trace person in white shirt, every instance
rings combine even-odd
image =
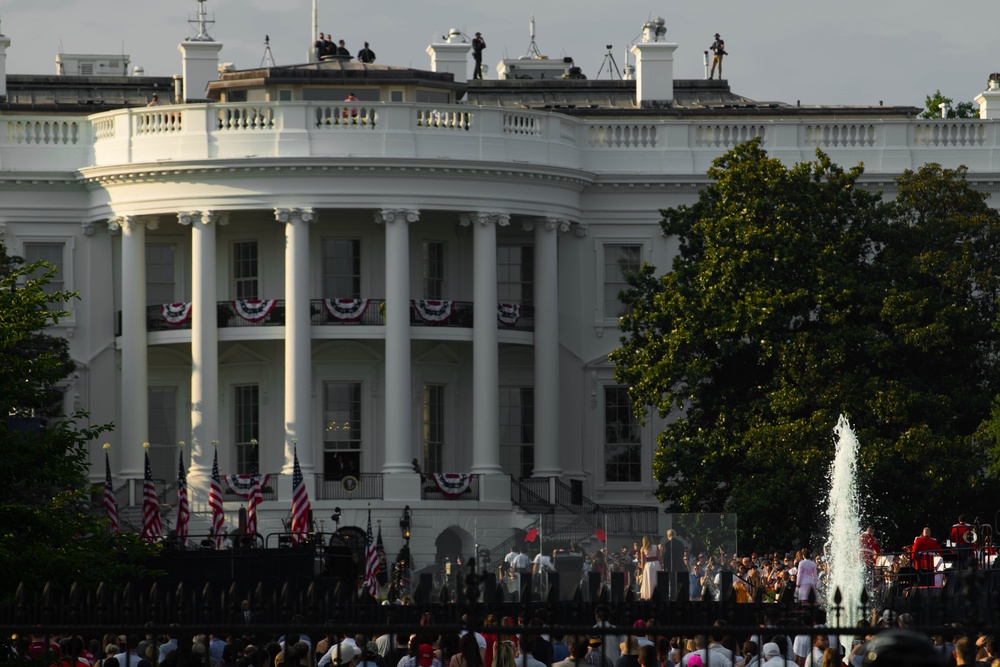
[[[803,559],[797,564],[797,599],[801,601],[808,600],[811,590],[815,596],[816,587],[818,582],[818,571],[816,563],[812,560],[810,551],[807,549],[803,551]]]

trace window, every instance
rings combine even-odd
[[[177,450],[177,388],[172,386],[164,387],[152,387],[148,387],[148,427],[150,467],[154,478],[167,481],[175,480],[177,476],[178,457]]]
[[[174,245],[152,244],[146,244],[146,300],[148,305],[158,305],[171,303],[175,302],[175,249]]]
[[[284,89],[278,90],[278,101],[292,101],[293,97],[293,94],[292,90]]]
[[[399,90],[391,90],[390,93],[390,101],[395,103],[399,103],[404,102],[403,91]]]
[[[66,289],[65,260],[64,256],[65,244],[61,242],[25,242],[23,246],[24,259],[26,264],[32,264],[40,261],[45,262],[56,270],[55,274],[51,276],[50,281],[43,289],[46,294],[51,294]],[[48,271],[48,267],[42,267],[31,276],[36,279],[40,278]],[[61,302],[49,305],[49,310],[59,310],[69,305]]]
[[[445,386],[438,384],[425,384],[423,388],[423,437],[424,459],[422,471],[426,473],[442,472],[443,462],[444,438],[444,414]]]
[[[233,243],[233,293],[235,299],[258,299],[258,250],[256,241],[242,241]]]
[[[611,386],[604,389],[605,407],[605,441],[604,454],[606,482],[641,482],[641,466],[642,450],[640,425],[633,414],[625,387]]]
[[[259,384],[244,384],[234,386],[234,420],[233,441],[235,447],[237,474],[251,474],[255,471],[259,472],[259,447],[257,443],[259,436]]]
[[[322,276],[322,296],[326,298],[359,298],[361,294],[361,273],[360,240],[354,239],[341,239],[323,238],[322,243],[322,260],[321,264]]]
[[[498,300],[502,303],[512,303],[530,306],[533,302],[533,275],[534,271],[533,246],[501,246],[497,248],[498,294]]]
[[[429,299],[443,299],[445,290],[445,243],[436,241],[424,241],[423,246],[424,292],[423,297]]]
[[[534,418],[533,387],[501,387],[499,395],[500,405],[500,453],[503,472],[515,478],[526,478],[532,476],[534,461]]]
[[[324,433],[324,479],[329,480],[340,480],[346,475],[358,476],[361,470],[362,430],[362,407],[361,400],[362,384],[355,382],[325,382],[324,387]]]
[[[610,244],[604,246],[604,267],[603,312],[605,318],[616,318],[625,314],[626,310],[619,298],[619,293],[628,288],[625,278],[626,273],[632,273],[641,269],[642,245],[628,245]]]

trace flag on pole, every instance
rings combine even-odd
[[[606,531],[602,529],[599,528],[595,529],[595,538],[600,542],[606,542],[607,540]]]
[[[384,585],[388,583],[388,574],[386,564],[386,556],[382,537],[381,524],[379,521],[378,532],[376,542],[376,551],[379,564],[376,577],[379,584]]]
[[[177,507],[176,534],[179,545],[183,548],[186,544],[189,532],[188,528],[190,513],[186,475],[184,464],[183,449],[180,448],[178,469],[177,488],[177,496],[178,500]],[[183,442],[179,444],[183,448]]]
[[[222,540],[222,531],[224,519],[224,511],[221,480],[218,464],[218,452],[215,448],[212,471],[210,483],[209,504],[212,513],[211,530],[211,534],[215,541],[216,548],[221,548]]]
[[[162,525],[159,510],[159,504],[148,455],[148,443],[143,443],[146,448],[145,455],[143,492],[143,505],[141,537],[149,542],[158,540],[162,532]]]
[[[119,521],[117,504],[112,482],[111,473],[108,450],[110,447],[109,443],[104,445],[106,457],[106,474],[104,488],[103,502],[107,517],[109,521],[109,531],[113,534],[119,534]]]
[[[293,491],[291,516],[291,539],[293,544],[305,543],[308,537],[309,525],[309,516],[311,507],[297,455],[297,448],[293,448]]]
[[[246,533],[255,543],[258,530],[258,508],[263,499],[261,481],[256,462],[253,463],[251,475],[251,488],[248,506]]]
[[[371,524],[371,512],[369,508],[368,513],[366,540],[366,564],[364,581],[363,586],[373,597],[377,592],[377,576],[379,569],[379,560]]]

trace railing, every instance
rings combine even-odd
[[[554,508],[548,499],[550,495],[549,490],[550,478],[531,478],[517,479],[511,478],[511,499],[513,503],[529,514],[544,514],[553,512]]]
[[[272,501],[277,500],[277,481],[279,477],[279,473],[271,473],[269,477],[267,485],[261,486],[262,494],[262,500],[267,501]],[[223,502],[249,502],[249,497],[248,493],[240,493],[233,490],[227,484],[223,484]]]
[[[572,488],[564,480],[556,479],[556,504],[583,520],[593,529],[602,529],[613,535],[629,535],[658,534],[658,516],[656,507],[633,505],[600,505],[583,496],[581,504],[573,504]]]
[[[700,174],[723,152],[752,138],[760,138],[766,151],[777,151],[785,162],[812,159],[816,146],[830,152],[835,161],[842,150],[844,162],[864,161],[869,173],[898,173],[933,160],[947,167],[966,164],[972,172],[994,170],[992,154],[1000,145],[997,122],[980,120],[837,119],[828,121],[789,119],[716,121],[669,118],[592,120],[563,116],[556,112],[515,111],[500,108],[390,103],[272,102],[268,103],[207,103],[118,110],[76,119],[58,115],[0,118],[0,163],[27,169],[71,173],[84,168],[242,158],[331,157],[510,162],[522,170],[531,166],[576,169],[600,173],[648,172],[662,174]]]
[[[345,300],[313,299],[310,303],[310,321],[312,325],[345,327],[354,326],[385,326],[384,299],[366,299],[367,303],[362,310],[355,304],[333,303]],[[217,328],[235,328],[285,326],[286,301],[278,299],[271,302],[251,302],[219,301],[216,305]],[[189,303],[146,305],[146,327],[149,332],[188,330],[192,328],[192,310]],[[448,316],[441,315],[441,319],[436,320],[425,315],[412,302],[410,309],[410,325],[417,327],[436,327],[469,328],[473,326],[474,303],[451,301]],[[501,321],[498,316],[497,327],[502,330],[530,331],[534,329],[534,306],[522,306],[519,317],[515,320]],[[121,311],[116,312],[115,335],[119,337],[122,333]],[[248,312],[247,304],[260,308],[259,312]]]
[[[424,474],[422,476],[421,499],[426,500],[480,500],[480,494],[479,475],[472,475],[469,488],[458,496],[450,495],[446,494],[439,489],[430,475]]]
[[[348,475],[338,478],[327,478],[321,474],[316,475],[316,489],[317,499],[322,500],[379,499],[383,499],[383,473],[360,473],[356,475]]]

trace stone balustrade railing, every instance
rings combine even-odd
[[[303,102],[176,105],[113,111],[86,117],[48,116],[0,116],[0,169],[71,173],[89,167],[130,167],[143,164],[250,158],[308,158],[341,157],[380,159],[406,158],[511,164],[523,171],[526,167],[559,168],[599,174],[703,174],[714,159],[740,142],[759,137],[771,154],[788,163],[811,159],[819,147],[845,167],[863,161],[869,173],[890,175],[932,161],[951,167],[967,165],[972,173],[1000,170],[1000,138],[995,120],[781,120],[719,121],[663,119],[637,120],[587,120],[550,113],[451,105]]]

